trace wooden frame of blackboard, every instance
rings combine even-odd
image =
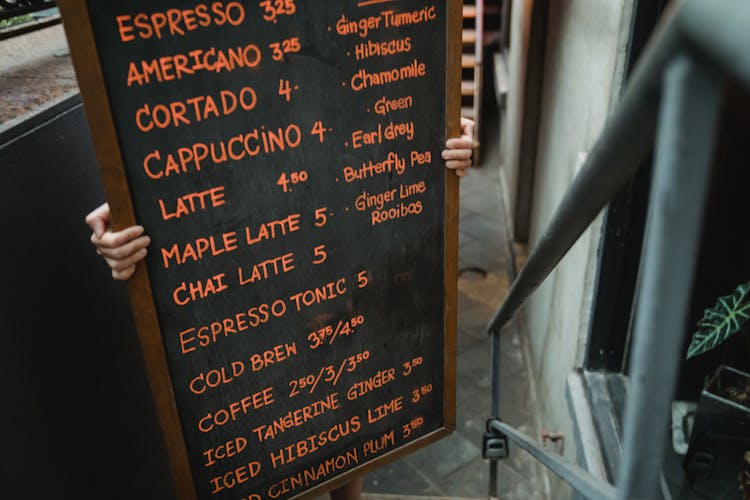
[[[110,208],[114,231],[137,224],[121,151],[87,7],[86,0],[58,0],[65,30],[91,134],[104,188]],[[168,369],[167,358],[145,263],[141,261],[128,283],[129,298],[150,386],[169,459],[175,493],[180,500],[193,500],[197,497],[185,441],[176,404],[171,375]],[[326,493],[350,481],[352,477],[389,463],[450,434],[455,428],[457,295],[459,180],[456,175],[445,175],[445,240],[444,365],[443,427],[303,492],[293,498],[308,498]],[[462,37],[462,0],[446,0],[446,137],[460,136],[460,92]]]

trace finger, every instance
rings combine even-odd
[[[473,138],[474,134],[474,124],[472,123],[463,128],[462,129],[462,136]]]
[[[133,266],[147,255],[147,251],[145,248],[139,250],[133,254],[125,258],[121,259],[115,259],[105,256],[105,260],[110,267],[114,271],[123,271]]]
[[[150,243],[150,238],[147,236],[142,236],[119,247],[108,248],[102,247],[99,248],[101,255],[107,258],[118,260],[122,260],[127,258],[139,251],[146,248]]]
[[[467,175],[468,173],[468,168],[455,168],[457,169],[452,169],[456,176],[461,177],[463,177]]]
[[[117,280],[124,281],[128,280],[134,274],[136,267],[132,266],[122,271],[118,271],[112,270],[112,277]]]
[[[446,162],[446,167],[450,169],[461,169],[465,170],[471,167],[471,160],[452,160]]]
[[[460,160],[469,159],[473,152],[469,149],[453,149],[451,150],[444,150],[441,155],[444,160]]]
[[[143,226],[132,226],[121,231],[115,232],[108,231],[100,236],[93,234],[90,240],[99,248],[114,248],[122,246],[143,234],[144,230]]]
[[[100,237],[107,229],[111,221],[111,215],[108,203],[104,203],[88,214],[85,219],[86,224],[93,230],[96,235]]]
[[[446,141],[446,149],[470,149],[474,147],[474,142],[472,138],[467,136],[463,136],[459,138],[451,138]]]
[[[462,134],[468,136],[473,137],[473,133],[475,125],[473,121],[467,118],[462,117],[461,122],[461,126]]]

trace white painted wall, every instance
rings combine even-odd
[[[503,197],[506,203],[506,211],[511,217],[515,217],[516,195],[516,188],[518,181],[518,166],[520,159],[521,131],[523,115],[524,84],[526,77],[526,61],[529,45],[529,41],[532,0],[514,0],[512,4],[510,24],[511,28],[508,55],[508,91],[504,122],[501,133],[501,151],[504,157],[503,165],[500,172],[502,181]]]
[[[632,0],[550,0],[549,24],[547,38],[541,117],[536,162],[529,250],[533,249],[577,172],[577,167],[597,138],[620,92],[625,51],[628,37]],[[555,449],[575,461],[575,442],[565,395],[566,376],[581,363],[585,350],[596,269],[601,221],[601,215],[571,250],[553,273],[529,300],[521,315],[528,335],[532,365],[540,409],[540,423],[546,430],[564,432],[564,443]],[[551,494],[553,499],[570,498],[570,489],[553,479]],[[524,30],[523,15],[517,15],[512,29]],[[519,68],[511,66],[511,73]]]

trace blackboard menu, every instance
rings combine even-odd
[[[67,2],[86,12],[129,197],[127,207],[152,240],[142,273],[146,274],[195,495],[199,498],[284,499],[342,481],[352,472],[447,430],[446,413],[453,391],[446,368],[446,284],[446,173],[440,155],[446,136],[446,2],[423,0],[371,0],[344,2],[284,0],[189,2],[142,0],[111,2]],[[79,76],[92,68],[71,42]],[[69,39],[79,36],[67,26],[70,6],[63,11]]]

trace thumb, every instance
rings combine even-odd
[[[464,127],[463,134],[471,138],[473,138],[474,127],[474,123],[469,123]]]
[[[473,138],[473,132],[475,124],[473,120],[461,117],[461,124],[462,134]]]
[[[87,225],[91,228],[97,238],[101,238],[108,228],[110,221],[110,212],[108,204],[105,203],[87,215],[85,221]]]

